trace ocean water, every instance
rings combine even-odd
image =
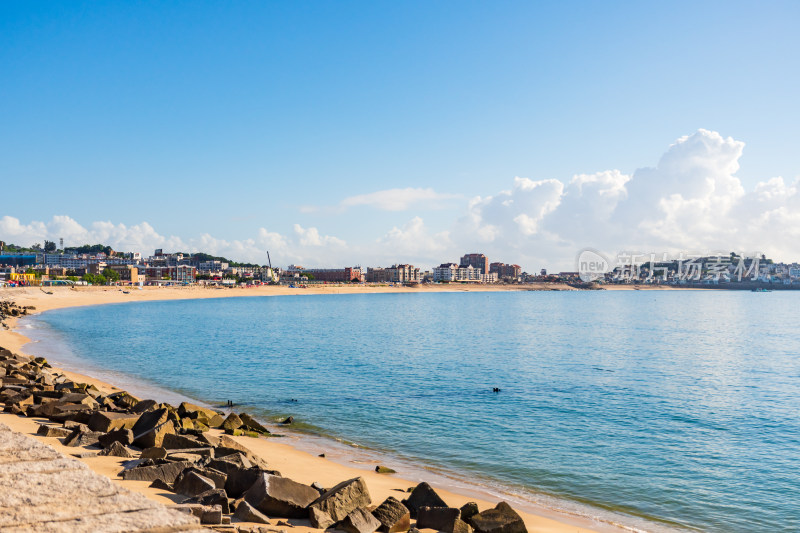
[[[270,421],[292,415],[302,428],[378,451],[402,464],[418,464],[529,500],[647,531],[698,530],[714,532],[800,531],[800,295],[790,292],[759,293],[708,291],[593,291],[589,292],[531,292],[314,295],[136,303],[51,311],[34,318],[33,337],[50,340],[51,358],[75,354],[90,368],[98,368],[216,405],[230,399]]]

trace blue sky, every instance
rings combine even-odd
[[[209,248],[253,261],[263,246],[273,246],[281,264],[381,264],[409,260],[428,266],[483,249],[494,259],[519,263],[527,269],[568,267],[580,246],[593,246],[611,251],[633,246],[656,250],[759,247],[789,260],[796,251],[782,240],[767,241],[741,220],[742,213],[791,225],[795,198],[792,187],[800,168],[797,146],[800,3],[788,2],[557,3],[507,2],[273,2],[5,2],[0,7],[0,173],[5,199],[0,205],[0,239],[26,244],[66,233],[65,240],[105,237],[120,247],[167,245]],[[706,150],[684,154],[697,168],[658,179],[673,188],[640,185],[653,174],[636,170],[655,166],[686,135]],[[629,179],[595,178],[591,183],[610,183],[618,201],[597,220],[586,217],[609,193],[577,202],[573,176],[616,170]],[[782,176],[781,203],[760,204],[757,189]],[[632,220],[619,206],[623,197],[646,213]],[[614,218],[627,221],[596,236],[590,230]],[[734,147],[736,168],[725,167],[726,147]],[[708,226],[722,205],[729,220]],[[677,193],[685,202],[680,209],[663,203]],[[500,212],[501,198],[516,204],[512,214]],[[698,193],[692,184],[710,181],[718,185]],[[739,181],[741,192],[721,186],[732,178]],[[652,192],[632,199],[629,188],[633,188]],[[693,210],[708,215],[701,221],[684,214]],[[562,232],[567,219],[584,221]]]

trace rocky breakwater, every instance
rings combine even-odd
[[[5,329],[10,329],[6,321],[10,318],[16,318],[27,315],[31,311],[36,309],[32,306],[19,306],[10,301],[0,301],[0,325]]]
[[[353,533],[395,533],[427,529],[451,533],[527,533],[523,519],[503,501],[494,508],[482,511],[473,503],[457,508],[451,507],[425,482],[414,487],[403,501],[391,497],[374,506],[366,482],[360,477],[344,481],[330,488],[304,484],[283,476],[231,436],[258,438],[270,436],[270,431],[246,413],[224,415],[215,410],[187,403],[177,406],[137,398],[123,391],[105,394],[92,385],[72,381],[51,367],[45,359],[18,355],[0,347],[0,399],[7,413],[49,420],[40,425],[38,435],[61,439],[64,445],[83,449],[75,455],[98,454],[128,459],[119,475],[124,480],[148,481],[153,487],[180,495],[183,500],[174,507],[195,516],[217,530],[250,533],[277,530],[270,526],[275,519],[291,519],[294,524]],[[292,523],[278,521],[276,525],[290,527]]]

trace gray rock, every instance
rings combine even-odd
[[[327,529],[331,526],[335,524],[335,521],[325,512],[313,507],[309,507],[309,519],[312,526],[318,529]]]
[[[370,513],[366,510],[360,508],[353,511],[343,520],[337,525],[337,529],[350,533],[374,533],[382,524]]]
[[[449,507],[441,498],[428,483],[422,482],[415,487],[407,499],[401,502],[409,509],[412,518],[416,518],[418,510],[423,506],[432,507]]]
[[[480,512],[477,503],[473,502],[469,502],[460,507],[460,516],[461,520],[471,525],[471,518]]]
[[[163,440],[166,434],[174,433],[174,425],[169,418],[169,412],[165,407],[154,411],[147,412],[141,415],[135,425],[131,428],[134,435],[134,444],[144,448],[160,446],[163,444]]]
[[[166,457],[167,453],[166,449],[162,447],[150,447],[152,448],[147,448],[142,451],[141,456],[142,459],[162,459]]]
[[[187,500],[183,503],[197,503],[208,506],[211,505],[220,505],[222,510],[223,514],[229,514],[231,511],[228,497],[226,493],[223,489],[210,489]]]
[[[367,507],[372,502],[365,481],[360,476],[340,483],[319,496],[310,506],[326,513],[336,522],[342,521],[353,511],[358,508]]]
[[[166,434],[163,439],[162,446],[166,449],[195,449],[208,447],[207,443],[201,441],[184,435],[177,435],[179,434]]]
[[[87,424],[91,430],[106,433],[113,430],[120,429],[129,429],[133,427],[138,420],[139,416],[134,414],[115,412],[110,412],[96,411],[91,416]]]
[[[431,507],[423,506],[418,509],[416,527],[422,530],[426,528],[449,533],[453,533],[455,521],[460,519],[460,511],[458,508],[440,507]]]
[[[64,439],[63,444],[70,447],[87,446],[99,445],[99,439],[103,434],[103,433],[91,431],[81,431],[77,430]]]
[[[240,501],[237,505],[233,516],[241,521],[246,522],[269,524],[269,518],[245,501]]]
[[[244,495],[245,500],[266,515],[293,518],[305,518],[308,514],[307,508],[318,496],[318,492],[309,486],[298,483],[290,479],[264,473],[259,476],[254,484]]]
[[[194,471],[189,471],[181,474],[176,480],[174,486],[175,493],[183,494],[187,496],[196,496],[207,491],[215,488],[214,481]]]
[[[107,433],[98,439],[101,446],[105,448],[109,446],[114,442],[118,442],[124,445],[129,445],[133,444],[134,437],[133,432],[129,429],[119,429]]]
[[[256,467],[245,469],[229,469],[227,472],[227,477],[224,488],[232,498],[239,498],[256,483],[264,472]],[[216,465],[219,463],[213,462],[208,466]]]
[[[378,529],[385,533],[395,533],[407,531],[410,527],[410,511],[400,501],[395,498],[390,496],[374,510],[372,513],[381,524]]]
[[[119,474],[122,478],[128,480],[152,481],[159,479],[169,484],[173,484],[180,473],[187,468],[194,465],[189,462],[174,462],[165,464],[146,466],[141,466],[124,470]]]
[[[45,424],[40,424],[36,434],[40,436],[49,437],[55,437],[60,438],[67,437],[73,432],[68,429],[61,427],[52,426]]]
[[[222,508],[218,504],[213,506],[204,506],[203,511],[200,518],[201,524],[212,525],[217,525],[222,523]]]
[[[523,520],[506,502],[500,502],[494,509],[490,509],[477,514],[471,517],[471,524],[477,533],[528,533]]]
[[[136,414],[142,414],[146,412],[154,410],[157,408],[158,404],[157,402],[151,399],[145,399],[147,400],[142,400],[135,404],[130,411]]]
[[[133,458],[134,456],[128,449],[119,442],[115,441],[108,447],[99,452],[98,455],[103,456],[112,456],[126,458]]]

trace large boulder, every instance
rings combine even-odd
[[[195,449],[208,447],[207,444],[191,437],[184,435],[173,434],[166,434],[163,439],[162,446],[167,449]]]
[[[224,514],[230,514],[230,505],[228,497],[226,493],[223,489],[210,489],[193,497],[183,502],[184,503],[198,503],[204,505],[220,505]]]
[[[265,472],[255,466],[250,468],[238,468],[226,470],[227,478],[224,487],[226,491],[233,498],[239,498],[253,486]],[[210,466],[217,463],[213,462],[208,464]]]
[[[134,434],[134,444],[144,448],[160,446],[163,444],[163,440],[166,434],[175,433],[173,422],[169,420],[169,411],[165,407],[154,411],[147,412],[141,415],[135,425],[131,428]]]
[[[460,509],[456,508],[442,507],[432,507],[422,506],[418,511],[416,526],[419,529],[428,528],[447,533],[459,533],[470,527],[460,519]]]
[[[471,523],[471,518],[480,512],[477,503],[473,502],[469,502],[460,507],[460,516],[461,520],[469,524]]]
[[[342,521],[355,509],[370,506],[371,500],[365,481],[360,476],[340,483],[323,494],[318,497],[310,506],[326,513],[336,522]]]
[[[269,518],[245,501],[240,501],[237,506],[233,515],[234,517],[243,522],[269,524]]]
[[[381,524],[378,529],[385,533],[395,533],[408,531],[410,527],[410,510],[395,498],[390,496],[375,509],[372,513]]]
[[[91,430],[98,431],[106,433],[113,430],[122,429],[130,429],[135,425],[140,416],[126,413],[112,412],[96,411],[91,416],[87,424]]]
[[[246,501],[268,516],[275,516],[291,518],[305,518],[308,514],[307,507],[318,497],[318,492],[311,487],[294,481],[290,479],[264,473],[260,474],[253,486],[248,489],[244,495]]]
[[[238,415],[234,413],[230,413],[226,419],[222,422],[222,427],[226,432],[230,433],[239,428],[243,425],[243,421]]]
[[[124,470],[119,475],[126,480],[152,481],[159,479],[168,484],[173,484],[181,472],[194,464],[190,462],[165,462],[167,463],[155,465],[141,466]]]
[[[360,508],[352,512],[335,527],[338,529],[350,533],[374,533],[382,524],[367,510]]]
[[[335,524],[335,521],[325,512],[313,507],[309,507],[309,520],[312,526],[313,527],[319,529],[327,529],[331,526]]]
[[[424,506],[429,507],[449,507],[427,482],[422,482],[416,486],[407,499],[401,501],[409,510],[412,518],[417,518],[417,513],[420,508]]]
[[[249,430],[264,434],[270,434],[269,430],[258,422],[256,420],[246,413],[240,413],[239,416],[244,426]]]
[[[134,440],[133,432],[129,429],[119,429],[117,430],[111,431],[98,438],[99,442],[102,447],[106,448],[115,442],[118,442],[123,445],[131,445]]]
[[[67,437],[73,432],[63,427],[52,426],[45,424],[40,424],[36,434],[40,436],[51,437],[56,437],[60,438]]]
[[[64,439],[63,444],[70,447],[87,446],[100,446],[99,439],[104,434],[100,432],[75,430],[72,434]]]
[[[126,458],[133,458],[134,456],[129,450],[118,441],[114,441],[111,445],[107,447],[98,453],[98,455],[103,456],[110,456]]]
[[[528,533],[523,520],[506,502],[501,502],[493,509],[487,510],[472,516],[470,522],[476,533]]]
[[[174,487],[175,492],[181,494],[192,497],[210,490],[212,490],[216,488],[214,481],[193,470],[188,470],[190,471],[181,473],[175,482]]]

